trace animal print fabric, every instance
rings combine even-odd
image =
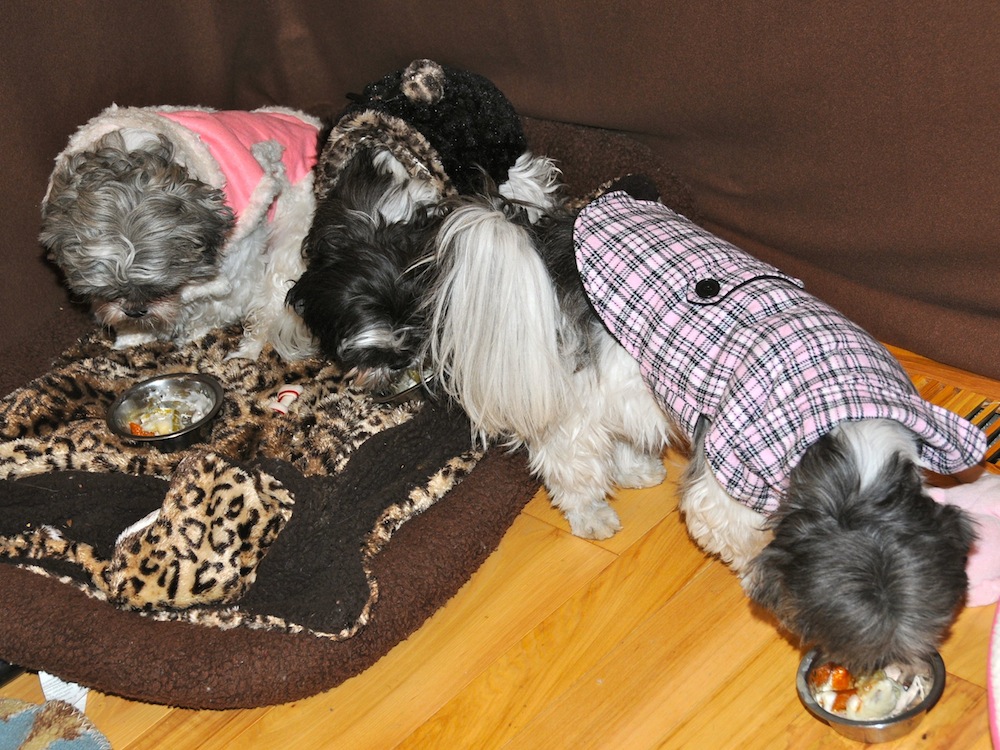
[[[0,557],[82,589],[92,596],[156,619],[187,621],[220,628],[247,627],[311,633],[334,639],[348,638],[366,624],[379,592],[369,564],[402,524],[440,499],[475,467],[482,454],[472,449],[468,422],[445,405],[421,400],[383,406],[349,385],[336,366],[316,359],[288,364],[267,348],[257,361],[224,358],[241,332],[230,328],[180,348],[165,342],[117,351],[97,332],[67,351],[46,374],[0,400],[0,479]],[[205,443],[175,453],[117,438],[105,425],[105,411],[120,391],[158,373],[193,371],[214,375],[224,385],[224,404]],[[290,385],[301,387],[301,395],[283,413],[270,406],[278,392]],[[350,465],[359,450],[365,458]]]

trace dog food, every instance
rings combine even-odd
[[[160,405],[143,411],[134,416],[129,422],[129,429],[133,435],[147,437],[169,435],[185,428],[201,420],[207,412],[207,405],[172,403],[168,405]]]
[[[867,675],[854,676],[844,667],[830,661],[814,667],[809,676],[809,686],[815,700],[826,711],[853,720],[878,720],[890,718],[901,713],[924,698],[930,689],[932,680],[929,672],[908,673],[898,666],[892,665]]]

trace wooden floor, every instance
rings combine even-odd
[[[622,492],[615,502],[625,529],[607,542],[576,539],[542,493],[535,497],[484,566],[447,606],[366,673],[314,698],[273,708],[221,712],[177,710],[90,692],[87,713],[117,750],[244,748],[307,750],[311,748],[622,748],[858,748],[809,716],[798,702],[793,683],[800,650],[751,609],[734,576],[721,564],[706,557],[689,541],[676,509],[675,481],[683,465],[679,457],[666,456],[670,477],[660,488]],[[913,735],[882,747],[991,748],[987,712],[987,651],[994,606],[964,610],[942,650],[949,676],[943,698]],[[913,375],[921,373],[1000,399],[1000,384],[954,372],[897,352]],[[43,698],[35,675],[23,675],[0,690],[0,695],[41,702]]]

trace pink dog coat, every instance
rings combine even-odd
[[[251,197],[264,175],[264,170],[252,150],[256,144],[271,141],[278,143],[283,149],[281,157],[289,184],[294,185],[307,175],[316,163],[318,154],[318,131],[317,127],[291,114],[270,111],[262,112],[187,110],[171,110],[158,113],[163,116],[196,133],[211,153],[226,178],[224,189],[228,203],[238,219],[250,202]]]
[[[610,192],[583,208],[573,229],[576,257],[588,297],[611,332],[640,365],[645,380],[666,412],[692,437],[702,415],[711,422],[705,437],[705,455],[714,473],[731,496],[762,514],[776,510],[790,472],[808,447],[842,421],[882,418],[899,421],[921,438],[921,462],[938,473],[951,474],[981,462],[986,448],[984,433],[960,416],[922,400],[897,361],[866,332],[802,289],[801,283],[711,234],[661,204],[636,200],[624,192]]]

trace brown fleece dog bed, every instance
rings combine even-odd
[[[96,333],[66,352],[48,373],[0,400],[0,553],[23,556],[0,563],[0,658],[127,698],[194,708],[242,708],[287,702],[326,690],[369,667],[449,600],[489,555],[538,486],[522,453],[470,451],[469,426],[462,413],[432,400],[388,410],[350,391],[335,368],[316,362],[287,365],[266,354],[256,363],[223,361],[236,331],[208,337],[196,347],[149,346],[126,353],[115,351]],[[202,605],[179,611],[154,607],[144,613],[108,602],[107,592],[74,561],[24,558],[26,540],[45,523],[57,529],[79,559],[82,549],[104,564],[114,555],[118,533],[131,522],[184,497],[185,487],[217,484],[213,470],[246,482],[251,490],[279,488],[274,497],[292,498],[290,515],[254,570],[242,576],[237,605]],[[110,441],[103,427],[104,410],[120,389],[153,373],[190,369],[217,375],[226,387],[227,400],[207,444],[172,455]],[[697,212],[688,189],[648,148],[622,134],[524,117],[525,130],[534,151],[557,159],[570,195],[584,196],[604,182],[630,172],[647,174],[658,183],[663,203],[696,220]],[[304,386],[287,417],[275,416],[267,404],[286,382]]]
[[[223,331],[183,348],[159,344],[118,351],[97,333],[67,352],[51,371],[0,401],[0,553],[8,557],[0,567],[0,658],[124,697],[194,708],[250,707],[289,701],[328,689],[372,664],[452,596],[493,549],[537,487],[521,454],[472,451],[468,419],[448,404],[429,398],[397,405],[381,405],[351,388],[334,366],[317,361],[286,364],[268,351],[256,362],[223,359],[237,342],[238,331]],[[195,370],[216,376],[226,388],[224,406],[205,443],[171,454],[116,438],[104,425],[104,412],[118,391],[155,373]],[[206,574],[221,559],[215,547],[168,549],[180,562],[157,567],[165,542],[148,550],[115,541],[126,527],[158,509],[164,524],[178,527],[193,521],[219,538],[241,540],[244,551],[261,544],[259,563]],[[284,499],[287,516],[275,537],[264,542],[245,532],[253,493]],[[145,578],[128,599],[108,583],[116,555],[126,555],[126,579]],[[291,383],[304,391],[284,415],[270,408],[276,391]],[[231,574],[240,579],[236,588],[203,586]],[[203,600],[174,608],[179,589]],[[167,581],[157,598],[143,604],[161,573]],[[55,530],[41,543],[36,535],[45,528]],[[184,569],[200,571],[197,577],[184,579]]]

